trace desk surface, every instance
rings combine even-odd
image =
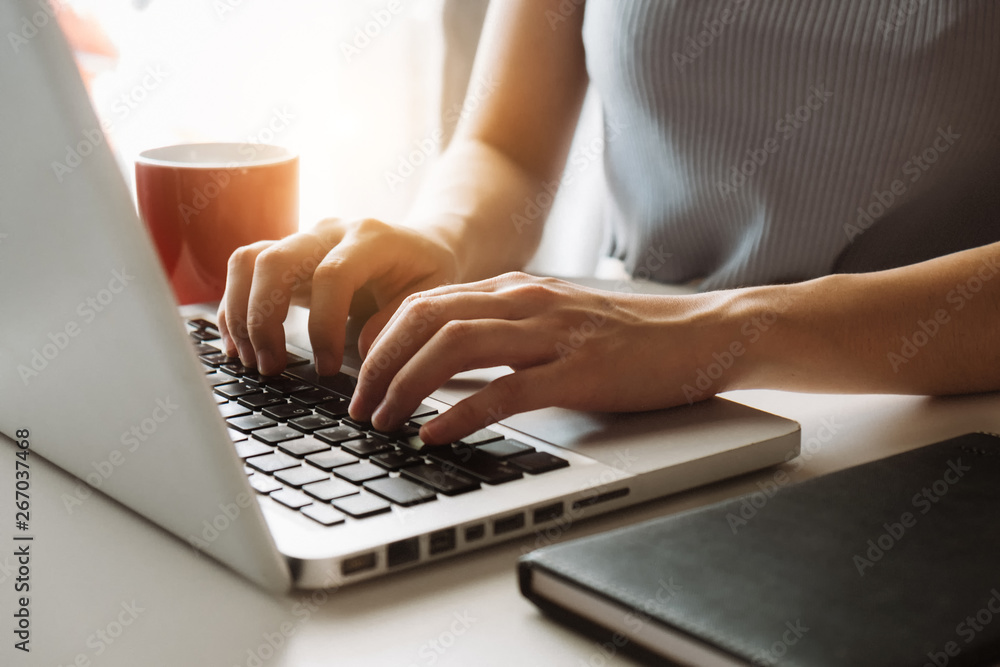
[[[631,665],[636,663],[546,619],[518,594],[513,570],[518,556],[534,545],[531,537],[331,593],[304,593],[275,599],[111,500],[95,494],[70,510],[64,502],[79,482],[36,456],[32,461],[32,485],[31,654],[15,651],[11,634],[16,566],[13,551],[14,445],[0,435],[0,498],[5,499],[5,524],[0,537],[0,628],[0,665],[178,666],[309,667],[324,665],[573,665]],[[1000,431],[1000,394],[950,398],[809,395],[767,391],[731,392],[730,398],[797,420],[802,424],[802,466],[784,465],[793,479],[800,480],[889,455],[969,431]],[[776,472],[769,469],[575,525],[561,539],[570,539],[749,492]]]

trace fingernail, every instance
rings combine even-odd
[[[274,356],[269,350],[261,350],[257,352],[256,361],[259,372],[263,375],[271,375],[276,374],[277,369]]]
[[[440,420],[434,419],[422,426],[419,432],[419,435],[422,440],[429,443],[437,443],[437,435],[441,428],[433,425]]]
[[[223,347],[223,351],[228,357],[239,356],[238,351],[236,345],[228,334],[223,333],[221,336],[222,340]]]

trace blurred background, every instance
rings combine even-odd
[[[62,0],[60,23],[71,39],[95,105],[126,178],[132,184],[135,157],[146,148],[178,143],[218,141],[279,144],[299,153],[301,161],[300,211],[303,228],[325,217],[376,217],[390,222],[402,219],[431,163],[445,146],[458,119],[487,95],[491,82],[468,80],[488,0]],[[595,270],[600,239],[601,146],[598,104],[589,98],[566,176],[541,248],[531,266],[536,270],[563,275],[591,275]]]

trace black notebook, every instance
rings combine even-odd
[[[651,660],[703,666],[747,664],[762,665],[945,667],[994,664],[1000,659],[1000,437],[970,434],[766,493],[762,491],[735,500],[534,551],[520,560],[519,575],[522,593],[551,615],[593,632],[599,629],[604,654],[633,650]]]

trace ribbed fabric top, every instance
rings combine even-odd
[[[1000,238],[1000,1],[984,0],[586,0],[584,32],[588,70],[603,107],[610,253],[624,260],[629,272],[671,283],[703,278],[702,289],[802,280],[840,270],[868,270],[916,261]]]

